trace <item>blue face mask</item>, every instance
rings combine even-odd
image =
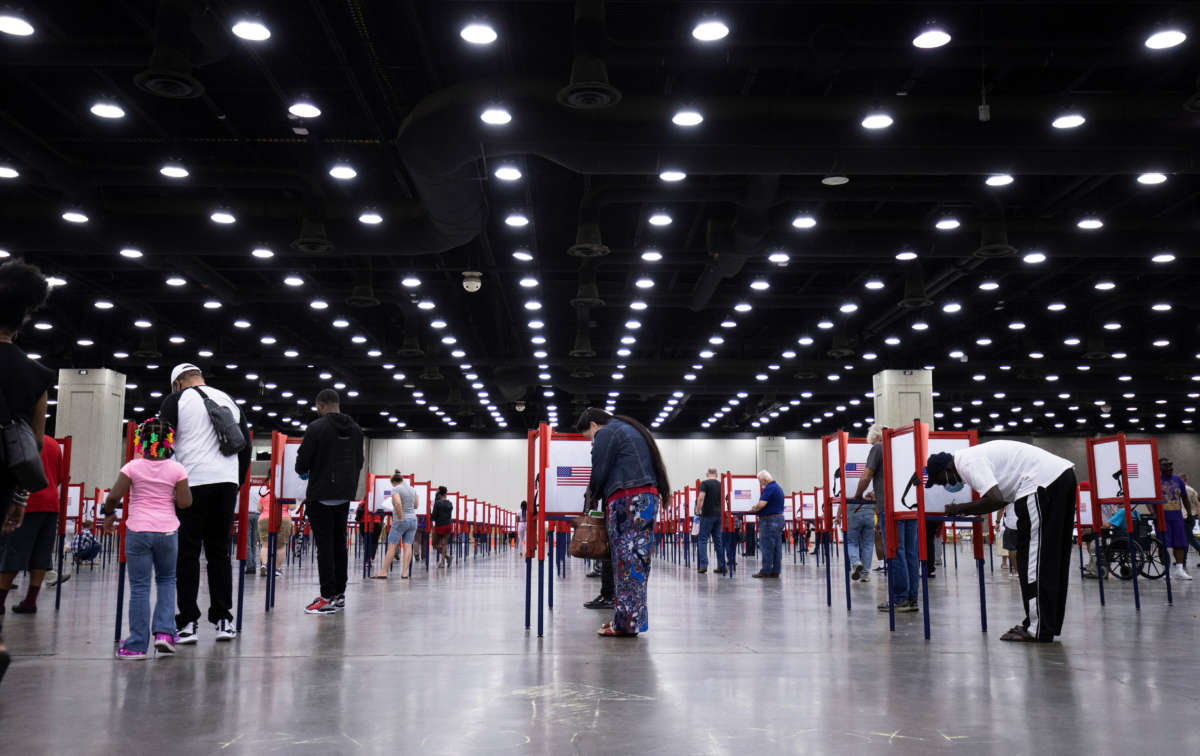
[[[946,491],[950,493],[956,493],[961,491],[964,487],[964,484],[961,480],[955,483],[943,486]]]

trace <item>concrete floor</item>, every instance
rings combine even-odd
[[[920,615],[898,615],[895,634],[873,605],[884,596],[882,576],[853,587],[855,610],[847,616],[842,583],[835,584],[833,609],[825,607],[824,571],[786,559],[782,580],[762,583],[742,569],[734,580],[705,574],[659,559],[650,584],[650,632],[635,640],[599,639],[593,633],[606,616],[579,606],[599,588],[576,561],[555,588],[557,603],[542,639],[523,629],[524,564],[511,552],[403,581],[352,581],[344,615],[313,617],[300,610],[316,593],[315,567],[292,568],[279,582],[277,610],[267,617],[262,611],[263,579],[248,577],[245,630],[237,642],[217,645],[206,625],[200,643],[170,658],[120,663],[111,658],[116,573],[85,570],[65,585],[63,609],[55,615],[51,589],[34,617],[7,615],[4,632],[16,657],[0,689],[0,752],[21,754],[510,753],[561,754],[948,753],[1019,754],[1200,753],[1200,693],[1197,688],[1198,587],[1176,584],[1175,607],[1166,607],[1163,581],[1144,585],[1142,611],[1135,614],[1129,585],[1108,581],[1108,607],[1100,607],[1094,583],[1073,582],[1064,642],[1046,646],[1001,643],[998,636],[1021,617],[1016,580],[997,572],[987,577],[991,633],[980,634],[976,575],[966,547],[931,583],[933,638],[925,642]]]

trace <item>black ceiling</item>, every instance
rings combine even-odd
[[[617,391],[616,408],[679,433],[709,430],[815,434],[863,422],[871,413],[871,374],[882,368],[934,367],[941,425],[1043,432],[1190,430],[1200,384],[1195,248],[1200,222],[1200,101],[1194,7],[1186,3],[580,2],[128,1],[9,4],[36,28],[31,36],[0,35],[0,161],[20,174],[0,181],[0,247],[66,280],[21,340],[50,367],[113,367],[131,376],[130,406],[153,411],[173,363],[193,360],[246,405],[260,430],[308,419],[306,401],[331,382],[357,393],[346,404],[371,434],[523,431],[556,406],[565,425],[581,405],[601,405]],[[724,20],[731,34],[711,44],[692,39],[692,26],[708,17]],[[931,21],[953,35],[944,47],[918,50],[911,40]],[[249,12],[271,30],[268,41],[246,41],[230,32]],[[1171,49],[1148,50],[1147,36],[1169,25],[1192,37]],[[491,45],[468,45],[459,33],[471,21],[491,25],[499,37]],[[289,117],[288,106],[305,99],[321,108],[317,119]],[[101,100],[121,106],[125,117],[105,120],[88,111]],[[859,122],[872,111],[890,114],[892,127],[868,131]],[[479,120],[485,108],[506,108],[512,122],[494,127]],[[686,108],[704,115],[698,127],[675,126],[671,116]],[[1057,129],[1050,122],[1067,111],[1087,118],[1079,128]],[[464,291],[463,271],[482,272],[482,290]],[[186,179],[159,175],[168,162],[187,167]],[[1015,178],[1009,186],[989,187],[984,178],[1002,172]],[[336,163],[354,167],[351,181],[329,176]],[[493,177],[502,165],[520,169],[517,182]],[[71,208],[89,216],[83,225],[60,219]],[[679,183],[659,180],[666,168],[687,172]],[[219,208],[237,217],[232,225],[209,220]],[[518,211],[531,223],[514,229],[504,219]],[[368,209],[384,217],[374,226],[357,220]],[[1167,177],[1156,185],[1137,181],[1151,170]],[[672,216],[668,227],[648,223],[656,211]],[[933,225],[951,216],[962,225],[944,232]],[[1100,230],[1077,227],[1088,216],[1103,220]],[[793,228],[798,215],[816,219],[814,228]]]

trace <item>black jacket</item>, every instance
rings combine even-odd
[[[295,469],[298,474],[309,474],[306,496],[307,501],[348,501],[354,499],[357,493],[360,473],[364,462],[362,429],[349,416],[339,413],[331,413],[322,416],[308,425],[298,452]]]

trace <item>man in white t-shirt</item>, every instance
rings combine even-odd
[[[947,506],[946,515],[983,515],[1012,503],[1017,519],[1017,564],[1026,611],[1025,621],[1003,634],[1002,640],[1026,642],[1051,642],[1062,630],[1067,593],[1077,484],[1073,463],[1032,445],[1008,440],[996,440],[956,451],[932,454],[927,461],[927,488],[938,484],[954,492],[967,485],[982,495],[975,501]]]
[[[205,404],[205,397],[230,411],[248,441],[249,431],[245,418],[235,401],[222,391],[207,385],[200,369],[189,362],[174,366],[171,375],[172,392],[164,401],[158,415],[175,427],[175,458],[186,470],[194,504],[188,509],[179,511],[179,545],[177,561],[177,624],[180,645],[195,644],[201,612],[198,603],[200,551],[205,553],[210,601],[207,619],[215,625],[217,641],[231,641],[235,636],[232,611],[232,570],[228,545],[240,484],[249,468],[251,448],[248,442],[240,452],[228,456],[223,453]]]

